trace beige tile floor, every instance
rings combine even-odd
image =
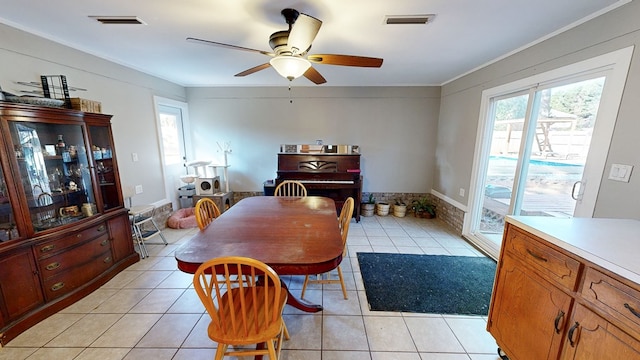
[[[305,313],[288,306],[285,310],[285,320],[292,338],[284,344],[282,359],[327,360],[420,360],[497,360],[496,343],[486,331],[486,317],[369,311],[355,252],[379,252],[484,256],[437,220],[373,216],[361,218],[360,223],[351,222],[348,241],[349,255],[342,263],[350,299],[344,301],[339,285],[316,285],[307,290],[305,299],[323,305],[324,311],[314,314]],[[173,252],[179,245],[190,238],[197,230],[168,230],[164,232],[170,241],[170,245],[148,245],[151,256],[128,268],[92,294],[38,324],[16,338],[0,350],[0,359],[95,360],[138,359],[169,360],[185,360],[214,359],[215,345],[206,335],[207,316],[191,285],[192,276],[177,270]],[[303,277],[286,277],[286,281],[294,294],[299,294]]]

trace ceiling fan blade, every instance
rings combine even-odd
[[[275,56],[275,53],[260,50],[249,48],[233,45],[216,42],[197,38],[187,37],[186,40],[192,42],[198,43],[215,46],[223,47],[236,50],[248,51],[249,52],[254,52],[269,56]]]
[[[265,63],[246,70],[235,75],[233,76],[240,77],[246,76],[265,69],[271,67],[270,63]]]
[[[328,54],[315,54],[313,55],[309,55],[307,58],[310,62],[331,65],[351,66],[358,67],[382,67],[383,59],[379,58],[356,56],[350,55]]]
[[[325,83],[326,83],[326,79],[313,67],[309,67],[309,69],[302,75],[311,81],[318,85]]]
[[[291,50],[293,54],[302,54],[310,47],[318,32],[322,24],[322,21],[311,16],[301,13],[295,21],[292,27],[288,38],[287,45]]]

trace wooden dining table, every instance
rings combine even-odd
[[[176,250],[175,255],[179,270],[193,274],[202,263],[212,258],[228,256],[241,256],[257,259],[267,264],[281,276],[288,275],[308,275],[324,273],[334,269],[342,262],[343,245],[334,201],[330,198],[314,196],[302,197],[287,197],[257,196],[242,199],[217,218],[207,227],[199,232]],[[304,311],[313,312],[322,311],[321,305],[312,304],[297,298],[289,292],[287,303]]]

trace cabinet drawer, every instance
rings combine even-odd
[[[598,308],[619,320],[624,324],[634,329],[637,334],[640,334],[640,291],[592,268],[588,268],[585,275],[585,278],[581,293],[585,299],[591,302]]]
[[[52,255],[59,252],[59,251],[76,244],[108,233],[107,228],[105,224],[99,224],[94,226],[58,239],[42,243],[36,246],[36,250],[38,258],[41,259]]]
[[[89,241],[81,245],[58,254],[41,260],[39,262],[40,272],[45,280],[60,273],[84,263],[89,262],[105,253],[110,251],[110,243],[108,234],[106,233],[97,238]]]
[[[44,289],[47,302],[66,294],[86,284],[105,271],[113,265],[113,259],[110,251],[96,258],[90,260],[86,263],[58,274],[49,278],[44,281]]]
[[[540,273],[543,277],[554,281],[572,291],[576,289],[576,285],[578,280],[578,274],[580,267],[580,262],[560,252],[545,245],[529,234],[513,227],[509,226],[506,238],[505,250],[521,259],[528,265]]]

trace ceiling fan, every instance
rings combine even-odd
[[[269,39],[269,44],[273,52],[259,50],[190,37],[186,38],[188,41],[223,47],[232,49],[258,53],[272,57],[270,61],[238,73],[234,76],[241,77],[246,76],[267,68],[272,67],[282,76],[290,80],[303,76],[316,84],[324,84],[326,80],[310,63],[332,65],[362,67],[378,67],[382,65],[383,59],[379,58],[336,54],[320,54],[306,55],[322,24],[320,20],[290,8],[284,8],[281,13],[289,26],[288,30],[274,32]]]

